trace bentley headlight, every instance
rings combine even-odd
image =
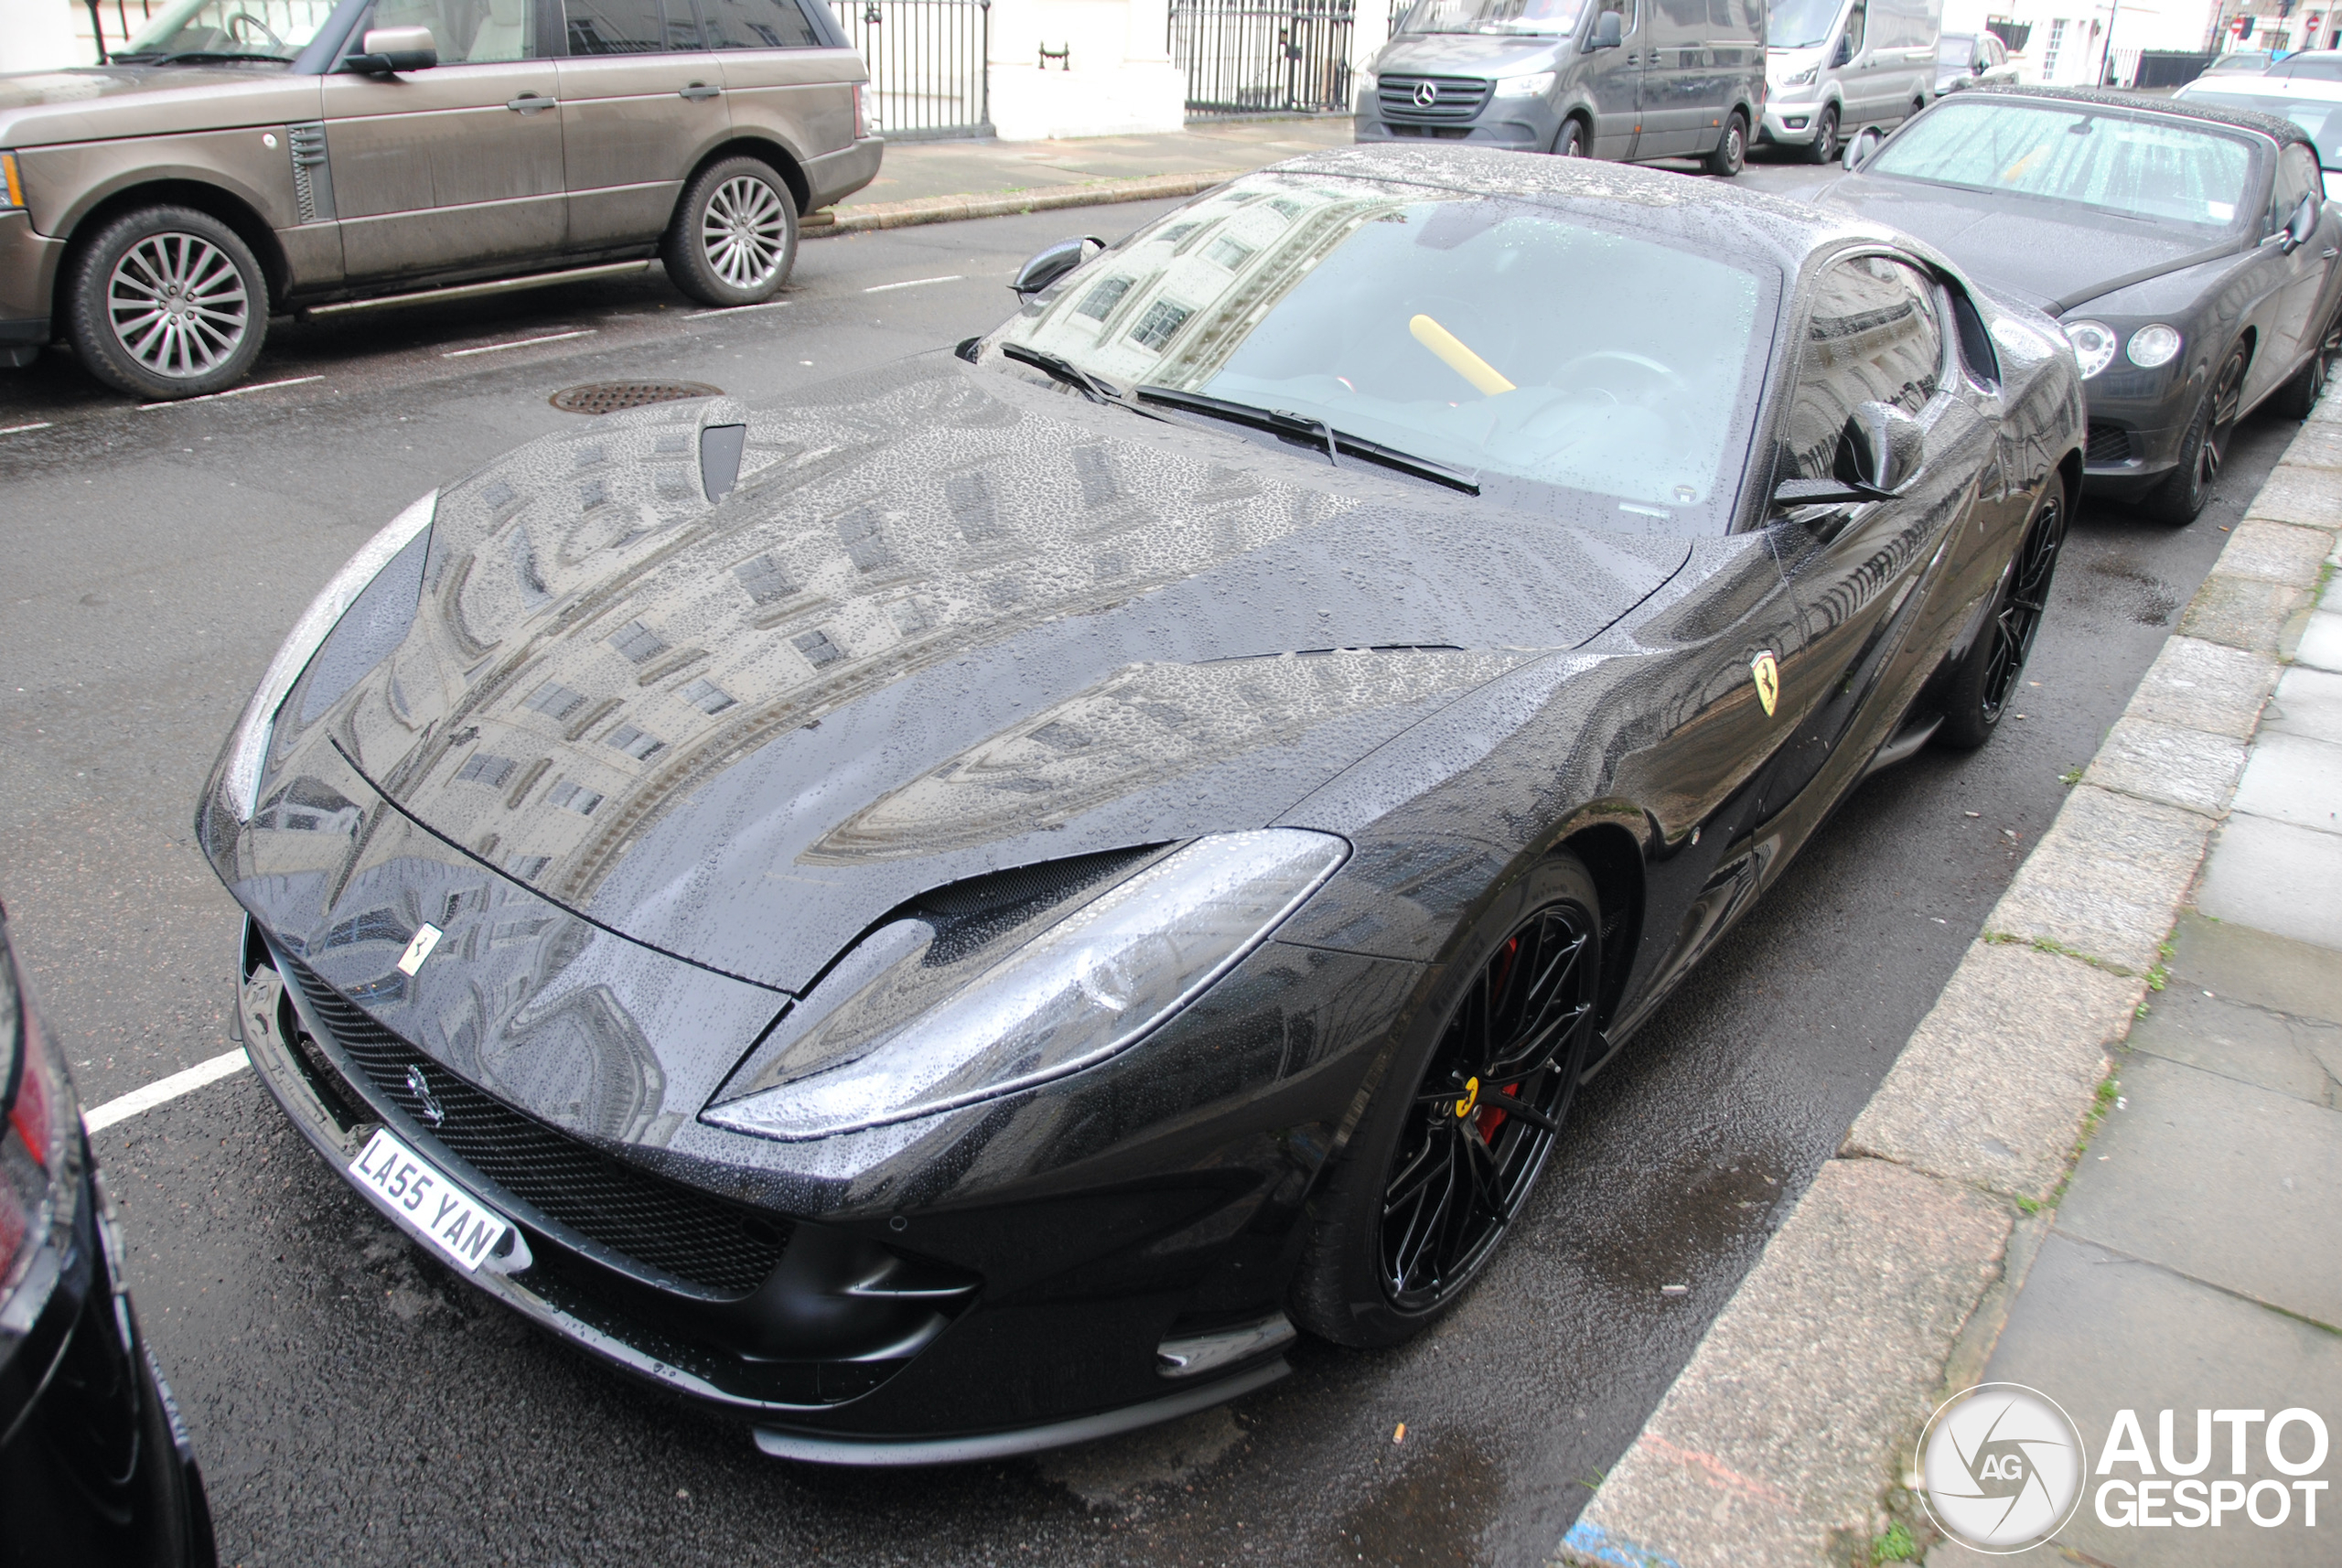
[[[702,1112],[705,1122],[784,1141],[816,1138],[919,1118],[1028,1089],[1099,1064],[1138,1043],[1230,971],[1336,871],[1349,852],[1345,840],[1323,832],[1277,828],[1204,836],[1144,868],[991,960],[956,965],[933,923],[913,915],[870,933],[776,1029],[779,1049],[766,1053],[746,1092]],[[970,972],[934,987],[955,967]]]
[[[2132,336],[2127,346],[2127,357],[2136,366],[2152,369],[2168,363],[2177,356],[2183,345],[2181,334],[2170,326],[2158,323],[2142,328]]]
[[[1541,96],[1549,90],[1554,81],[1556,73],[1551,70],[1533,73],[1498,78],[1491,95],[1498,99],[1531,98]]]
[[[2088,320],[2063,324],[2061,329],[2076,353],[2080,377],[2085,380],[2092,378],[2104,370],[2112,360],[2119,346],[2119,338],[2109,328],[2098,322]]]
[[[248,822],[254,811],[269,739],[279,709],[315,660],[338,666],[318,673],[340,687],[331,694],[337,698],[403,639],[419,600],[423,559],[438,495],[435,489],[410,506],[371,539],[328,582],[295,623],[268,667],[231,735],[221,768],[221,798],[241,822]],[[316,681],[303,706],[322,712]],[[318,660],[331,640],[334,659]]]

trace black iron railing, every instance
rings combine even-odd
[[[1187,110],[1191,117],[1290,113],[1347,113],[1351,110],[1350,47],[1356,0],[1174,0],[1169,15],[1169,50],[1187,75]]]
[[[890,142],[991,134],[987,74],[989,0],[830,0],[834,15],[870,70],[880,129]]]

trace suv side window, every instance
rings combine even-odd
[[[1833,263],[1822,274],[1814,292],[1803,358],[1785,430],[1783,460],[1795,477],[1818,480],[1832,477],[1841,431],[1856,404],[1867,401],[1890,402],[1916,414],[1934,394],[1940,382],[1943,353],[1941,321],[1933,284],[1906,263],[1875,254]]]
[[[822,41],[796,0],[697,0],[708,47],[716,50],[810,48],[821,47]]]
[[[568,51],[571,56],[636,55],[697,50],[702,48],[697,23],[690,0],[564,0]]]
[[[540,58],[542,53],[532,15],[543,0],[378,0],[370,18],[352,36],[349,47],[353,51],[365,28],[422,27],[431,29],[443,65],[502,62]]]
[[[2272,233],[2289,223],[2304,199],[2322,189],[2322,178],[2315,161],[2306,148],[2296,143],[2281,147],[2273,184],[2271,220]]]

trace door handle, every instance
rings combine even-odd
[[[2342,250],[2328,246],[2320,252],[2321,259],[2332,260],[2342,254]]]
[[[703,101],[718,96],[723,90],[719,87],[698,82],[694,82],[680,90],[679,96],[688,101]]]
[[[558,100],[532,93],[524,93],[508,102],[506,108],[527,116],[542,110],[557,106]]]

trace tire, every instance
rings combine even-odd
[[[1818,165],[1827,165],[1834,161],[1839,154],[1839,112],[1834,103],[1824,107],[1816,124],[1814,137],[1808,155],[1810,161]]]
[[[1582,122],[1574,118],[1565,120],[1558,134],[1553,149],[1554,156],[1571,158],[1586,156],[1585,127]]]
[[[1947,694],[1945,718],[1934,739],[1950,749],[1971,751],[1981,747],[1996,730],[2025,667],[2040,626],[2068,524],[2068,503],[2062,478],[2053,473],[2003,575],[1988,622],[1955,671]]]
[[[784,286],[793,267],[799,235],[796,199],[774,167],[754,157],[735,156],[710,165],[685,186],[661,249],[669,278],[688,296],[709,306],[725,307],[762,303]]]
[[[1592,877],[1575,856],[1557,852],[1502,889],[1456,946],[1385,1064],[1385,1071],[1350,1139],[1308,1205],[1309,1237],[1288,1302],[1294,1321],[1326,1339],[1356,1347],[1391,1346],[1417,1333],[1454,1306],[1495,1252],[1535,1187],[1563,1129],[1594,1036],[1602,968],[1600,901]],[[1504,1079],[1479,1059],[1493,1050]],[[1512,1089],[1521,1100],[1496,1101]]]
[[[1705,156],[1704,168],[1706,173],[1720,177],[1734,177],[1744,168],[1746,160],[1747,127],[1746,117],[1735,109],[1728,119],[1717,147]]]
[[[2342,348],[2342,315],[2328,322],[2314,353],[2303,368],[2272,396],[2272,406],[2283,416],[2298,419],[2307,419],[2326,388],[2337,348]]]
[[[2175,526],[2184,526],[2196,519],[2208,500],[2240,410],[2240,392],[2247,356],[2242,343],[2235,344],[2210,381],[2182,441],[2178,463],[2171,474],[2144,499],[2141,509],[2154,520]]]
[[[269,297],[265,277],[251,249],[231,228],[206,212],[177,205],[135,209],[108,222],[76,250],[69,265],[66,291],[66,332],[84,367],[102,382],[131,396],[160,401],[215,393],[243,381],[259,354],[268,328]]]

